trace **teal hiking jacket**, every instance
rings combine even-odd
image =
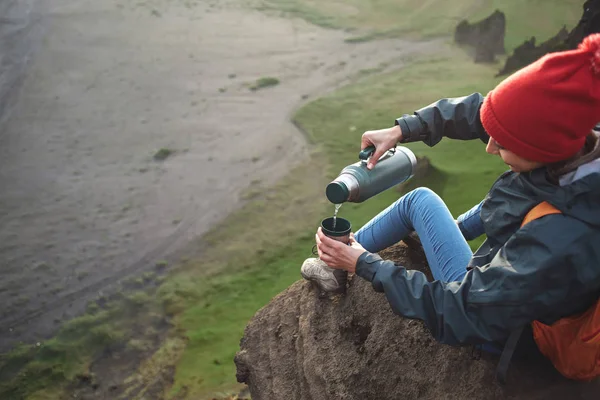
[[[468,271],[462,281],[452,282],[428,281],[423,273],[405,268],[367,252],[361,255],[356,266],[356,274],[371,282],[374,289],[385,294],[394,312],[405,317],[423,320],[433,336],[440,342],[453,345],[505,342],[511,331],[537,320],[550,324],[563,317],[584,311],[600,297],[600,170],[562,186],[553,183],[547,176],[545,167],[527,173],[507,172],[498,178],[484,200],[480,213],[487,238],[465,267]],[[479,109],[484,97],[477,93],[466,97],[441,100],[410,115],[406,115],[396,121],[401,126],[405,142],[421,140],[432,147],[444,137],[467,140],[480,139],[487,143],[488,138],[479,119]],[[563,214],[547,215],[520,228],[524,217],[533,207],[545,200],[559,209]]]

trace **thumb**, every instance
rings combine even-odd
[[[356,247],[357,246],[362,247],[355,238],[354,233],[350,233],[350,235],[348,245],[352,247]]]
[[[351,232],[349,241],[347,245],[355,249],[361,249],[364,251],[365,251],[364,247],[357,241],[356,240],[353,233],[352,234]]]
[[[383,154],[386,150],[381,150],[383,146],[378,146],[380,147],[376,147],[376,149],[372,156],[371,156],[367,165],[367,167],[369,170],[373,168],[377,163],[379,159]]]

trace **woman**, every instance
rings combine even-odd
[[[497,179],[484,201],[455,220],[442,200],[430,190],[421,188],[408,193],[360,229],[347,246],[327,237],[319,230],[316,239],[320,259],[308,259],[302,267],[303,275],[326,290],[336,289],[336,273],[340,270],[351,272],[371,282],[375,291],[384,292],[394,312],[406,317],[422,319],[437,341],[449,344],[505,343],[511,332],[536,320],[549,324],[563,317],[581,312],[591,306],[600,295],[600,145],[594,127],[600,119],[600,33],[587,37],[577,50],[551,54],[507,78],[484,98],[478,94],[456,99],[445,99],[398,119],[394,128],[365,132],[360,147],[375,145],[377,150],[372,161],[396,144],[420,140],[432,146],[444,136],[457,139],[481,139],[487,143],[486,152],[501,158],[511,169]],[[429,283],[424,274],[384,261],[375,253],[401,240],[415,230],[422,242],[435,281]],[[561,214],[547,215],[521,228],[524,217],[532,208],[545,200],[559,209]],[[466,241],[485,233],[488,238],[473,255]]]

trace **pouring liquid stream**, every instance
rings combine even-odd
[[[337,215],[340,208],[341,208],[342,204],[335,204],[335,209],[333,219],[333,230],[335,231],[337,219]]]

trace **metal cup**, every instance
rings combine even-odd
[[[327,236],[333,239],[341,242],[345,244],[348,244],[350,240],[351,225],[349,221],[343,218],[337,217],[336,220],[335,228],[333,227],[334,217],[330,217],[323,220],[321,223],[322,232]],[[333,273],[336,279],[342,288],[341,291],[346,292],[346,285],[348,277],[348,273],[344,270],[338,269],[334,269]]]
[[[335,229],[333,226],[334,218],[330,217],[322,220],[321,225],[322,230],[325,235],[343,243],[348,244],[350,236],[351,228],[351,223],[347,220],[338,216],[336,219]]]

